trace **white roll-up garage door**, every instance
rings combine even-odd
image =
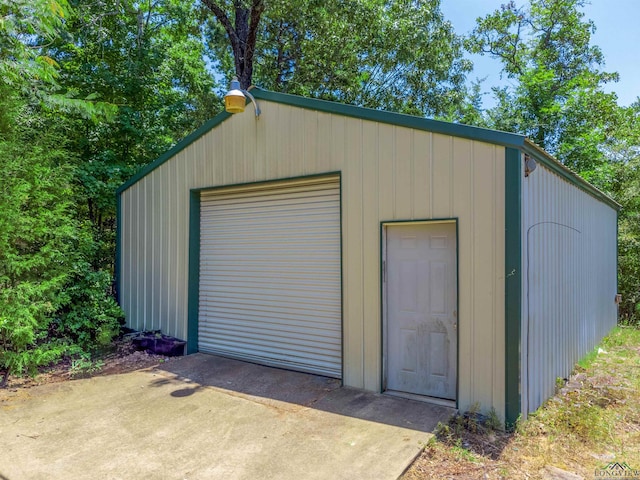
[[[243,359],[254,362],[341,378],[342,365],[340,235],[340,190],[338,177],[320,178],[241,187],[224,188],[201,193],[200,283],[199,290],[199,350]]]

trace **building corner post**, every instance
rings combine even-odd
[[[522,182],[523,175],[520,150],[513,148],[505,148],[505,155],[505,427],[509,430],[514,429],[516,423],[522,412],[521,391],[521,334],[522,304]]]
[[[197,353],[198,349],[198,321],[199,299],[200,234],[200,192],[193,189],[190,193],[189,212],[189,241],[188,280],[188,309],[187,332],[187,354]]]

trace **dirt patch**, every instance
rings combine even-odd
[[[63,382],[80,378],[86,378],[96,376],[126,373],[146,368],[154,367],[160,364],[174,360],[179,357],[167,357],[143,351],[136,350],[129,339],[119,339],[112,344],[110,348],[89,362],[75,362],[70,358],[66,358],[54,364],[41,369],[36,377],[22,377],[10,376],[6,388],[0,390],[0,401],[9,396],[14,396],[18,391],[41,385]]]

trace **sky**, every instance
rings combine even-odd
[[[627,106],[634,102],[640,95],[640,0],[592,0],[584,9],[585,18],[593,20],[597,29],[591,40],[592,44],[599,46],[604,54],[605,62],[603,70],[607,72],[619,72],[620,82],[605,85],[605,91],[618,94],[618,105]],[[474,28],[476,18],[493,12],[508,0],[441,0],[441,9],[444,15],[453,25],[458,34],[467,34]],[[485,56],[475,55],[471,57],[474,63],[474,71],[468,76],[470,80],[487,77],[483,84],[483,90],[489,91],[491,86],[508,84],[506,79],[500,80],[500,63]],[[489,108],[494,103],[485,95],[484,106]],[[525,5],[525,0],[516,0],[517,5]]]

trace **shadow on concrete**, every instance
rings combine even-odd
[[[445,422],[455,411],[454,409],[418,401],[378,394],[341,386],[340,380],[314,375],[274,368],[207,354],[198,353],[158,366],[157,369],[175,375],[175,379],[158,379],[152,384],[156,386],[175,384],[178,388],[170,394],[175,397],[186,397],[194,394],[206,387],[213,387],[239,393],[250,396],[279,401],[364,420],[430,433],[440,421]]]

